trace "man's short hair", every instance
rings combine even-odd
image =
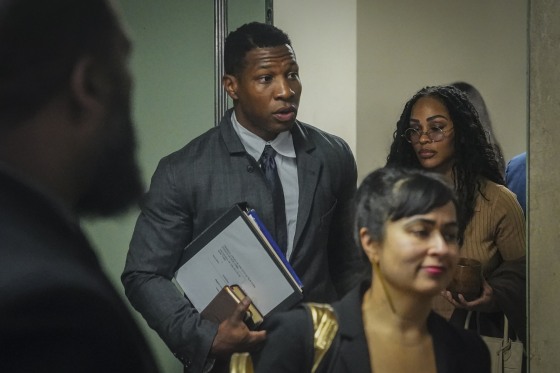
[[[79,58],[87,54],[102,56],[110,53],[111,41],[118,24],[113,9],[107,0],[1,0],[0,5],[0,128],[9,124],[17,124],[33,116],[56,94],[63,91],[68,85],[72,71]]]
[[[291,45],[291,41],[286,33],[272,25],[256,22],[245,24],[229,34],[225,41],[224,56],[225,74],[235,75],[239,74],[244,68],[246,54],[253,49],[258,48],[275,47],[285,45]]]

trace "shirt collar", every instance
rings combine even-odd
[[[235,111],[232,111],[231,120],[233,124],[233,127],[240,139],[247,152],[256,159],[259,159],[264,149],[265,145],[270,144],[279,155],[291,158],[296,158],[295,148],[294,150],[292,135],[290,131],[281,132],[276,138],[267,142],[241,125],[237,120],[235,115]]]

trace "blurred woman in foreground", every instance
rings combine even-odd
[[[441,176],[417,170],[384,168],[375,171],[365,178],[357,193],[355,211],[355,234],[357,243],[363,250],[371,265],[372,277],[327,309],[326,313],[320,311],[325,305],[305,305],[289,312],[272,315],[266,323],[267,339],[261,351],[252,355],[255,372],[376,372],[418,372],[422,373],[465,372],[489,372],[490,357],[485,344],[476,334],[453,326],[432,311],[432,299],[440,294],[450,282],[459,256],[458,238],[461,224],[457,221],[457,202],[452,189]],[[252,368],[247,354],[242,358],[238,355],[233,357],[232,372],[249,372]],[[334,317],[334,333],[325,333],[321,325],[332,330],[333,324],[320,324],[330,311]]]

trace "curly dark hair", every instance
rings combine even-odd
[[[457,193],[460,209],[458,213],[462,226],[460,230],[462,232],[473,216],[477,194],[479,193],[484,197],[481,191],[483,180],[487,179],[504,186],[504,181],[494,148],[489,140],[488,136],[476,110],[467,97],[462,91],[452,86],[431,86],[420,89],[405,105],[393,135],[393,140],[387,160],[387,166],[400,167],[422,168],[412,146],[404,137],[405,130],[410,127],[410,117],[413,106],[421,97],[432,97],[443,103],[447,109],[454,126],[454,139],[455,159],[452,168],[455,189]],[[460,237],[461,244],[464,237]]]
[[[472,85],[465,82],[460,81],[449,84],[464,92],[477,111],[482,124],[487,132],[490,142],[494,148],[497,157],[497,161],[502,175],[505,174],[506,163],[504,158],[502,149],[494,133],[488,109],[484,100],[480,92]]]
[[[245,63],[245,57],[248,52],[256,48],[275,47],[285,45],[291,45],[290,39],[286,33],[272,25],[256,22],[252,22],[243,25],[234,31],[230,32],[225,40],[224,53],[225,74],[236,75],[243,70]]]

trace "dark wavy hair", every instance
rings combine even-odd
[[[15,125],[31,117],[56,95],[68,87],[71,72],[79,58],[87,54],[98,56],[106,56],[110,54],[113,37],[119,25],[113,8],[107,0],[1,0],[0,5],[0,122],[2,126]]]
[[[256,22],[252,22],[243,25],[234,31],[230,32],[225,40],[224,53],[224,68],[226,74],[235,75],[239,74],[243,69],[245,65],[245,57],[247,53],[253,49],[258,48],[275,47],[285,45],[291,45],[290,39],[286,33],[272,25]]]
[[[405,130],[410,127],[410,119],[412,108],[421,97],[432,97],[443,103],[447,109],[454,127],[454,141],[455,157],[452,169],[455,189],[459,200],[459,208],[458,213],[462,226],[460,230],[463,231],[473,215],[477,194],[482,194],[481,189],[484,178],[504,186],[504,181],[494,148],[488,139],[487,134],[476,110],[465,94],[460,90],[452,86],[431,86],[420,89],[405,105],[395,130],[386,165],[391,167],[422,168],[411,144],[407,142],[404,136]]]
[[[452,202],[458,212],[458,203],[453,188],[442,175],[417,169],[385,167],[376,170],[369,174],[362,182],[355,196],[354,213],[354,237],[357,245],[361,248],[359,233],[360,228],[365,227],[373,239],[381,242],[385,236],[385,226],[387,222],[392,222],[416,215],[425,214],[448,203]],[[460,216],[457,216],[459,229],[464,225],[460,223]],[[459,231],[459,237],[464,232]]]
[[[501,146],[494,133],[490,116],[487,106],[480,92],[472,85],[465,82],[460,81],[450,84],[459,89],[466,94],[468,98],[475,108],[479,116],[481,122],[487,132],[490,142],[494,148],[497,157],[497,161],[502,175],[505,175],[506,164]]]

